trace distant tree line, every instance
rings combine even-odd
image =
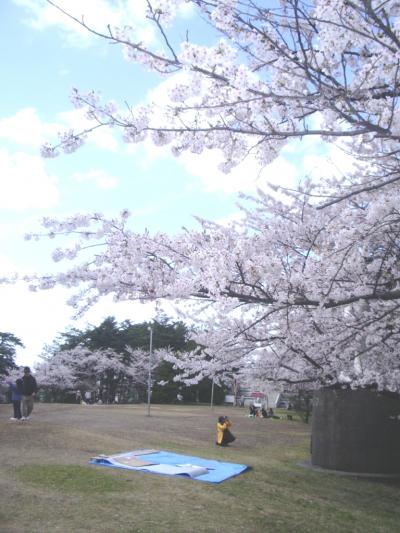
[[[15,356],[16,358],[16,347],[24,347],[22,341],[17,337],[11,333],[5,332],[0,332],[0,379],[4,377],[8,376],[10,371],[16,369]]]
[[[81,395],[84,399],[86,391],[92,393],[92,399],[106,403],[129,403],[146,401],[147,395],[147,385],[149,362],[149,326],[153,331],[153,350],[151,364],[152,387],[151,398],[153,403],[175,403],[179,394],[184,402],[210,402],[212,382],[207,377],[198,383],[187,386],[179,378],[179,371],[173,363],[164,358],[169,352],[177,356],[194,350],[197,346],[189,337],[188,327],[181,321],[171,321],[165,316],[154,322],[143,322],[135,325],[128,320],[118,323],[114,317],[108,317],[98,326],[90,326],[83,330],[72,328],[60,334],[42,357],[42,361],[37,367],[37,378],[42,391],[42,397],[45,401],[66,402],[75,402]],[[214,385],[213,402],[220,405],[223,401],[225,394],[224,388]]]

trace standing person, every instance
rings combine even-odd
[[[85,399],[85,403],[88,405],[90,405],[92,402],[92,393],[89,391],[85,391],[84,395]]]
[[[235,438],[232,434],[229,429],[232,425],[231,421],[225,416],[221,416],[218,418],[217,429],[217,439],[216,444],[220,446],[226,446],[235,440]]]
[[[32,411],[33,411],[34,399],[37,392],[37,384],[36,380],[31,374],[30,367],[24,367],[24,375],[22,379],[22,420],[28,419]]]
[[[13,417],[10,418],[10,420],[21,420],[22,417],[21,412],[22,387],[22,379],[18,378],[15,383],[11,381],[8,382],[11,393],[11,399],[13,406]]]

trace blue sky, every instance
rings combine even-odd
[[[182,227],[197,227],[193,215],[220,221],[236,216],[237,191],[253,192],[266,181],[293,183],[299,175],[321,166],[321,154],[326,161],[325,153],[313,140],[294,143],[260,175],[256,163],[248,160],[229,175],[223,175],[217,168],[218,154],[188,155],[174,159],[167,148],[157,148],[150,143],[129,146],[122,143],[119,131],[98,131],[79,152],[49,160],[40,158],[40,144],[55,139],[57,132],[82,122],[82,118],[69,102],[70,89],[75,86],[84,91],[98,89],[105,98],[135,105],[157,95],[160,78],[139,66],[125,62],[120,49],[84,32],[43,0],[3,0],[0,4],[0,30],[3,41],[0,51],[2,78],[0,89],[0,275],[12,272],[51,272],[50,254],[55,241],[37,243],[24,241],[24,234],[38,227],[38,221],[45,216],[67,216],[73,213],[99,211],[112,215],[127,207],[134,215],[132,223],[135,230],[161,230],[176,234]],[[69,326],[84,327],[88,323],[97,324],[108,315],[114,315],[120,320],[140,321],[154,316],[154,308],[134,303],[112,304],[109,300],[100,304],[78,322],[72,322],[72,311],[64,304],[68,293],[62,289],[35,294],[20,285],[1,287],[0,331],[9,331],[21,338],[27,348],[18,352],[18,364],[33,364],[44,347]],[[87,22],[102,30],[110,23],[138,21],[143,0],[60,0],[59,4],[78,15],[84,14]],[[177,43],[185,37],[185,28],[190,24],[192,37],[212,42],[214,37],[193,12],[186,9],[172,33]],[[152,39],[151,28],[142,20],[138,25],[140,32]]]

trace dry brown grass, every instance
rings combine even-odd
[[[297,462],[308,458],[309,427],[301,423],[278,420],[248,419],[244,410],[231,408],[214,409],[196,406],[152,406],[151,417],[146,417],[146,406],[88,406],[52,404],[36,404],[32,420],[25,423],[9,422],[11,405],[0,405],[0,496],[0,533],[95,532],[148,533],[233,532],[255,533],[272,532],[383,532],[400,531],[400,483],[382,482],[317,473],[297,466]],[[248,464],[253,470],[215,486],[195,481],[92,466],[88,465],[90,457],[99,453],[109,454],[144,447],[162,449],[204,457]],[[214,446],[215,419],[220,414],[230,414],[237,440],[231,448],[221,449]]]

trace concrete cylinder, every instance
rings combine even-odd
[[[373,390],[363,389],[354,390],[325,388],[317,392],[314,397],[313,406],[311,448],[311,461],[312,465],[328,469],[358,473],[387,474],[400,473],[400,396],[392,393],[379,393]]]

